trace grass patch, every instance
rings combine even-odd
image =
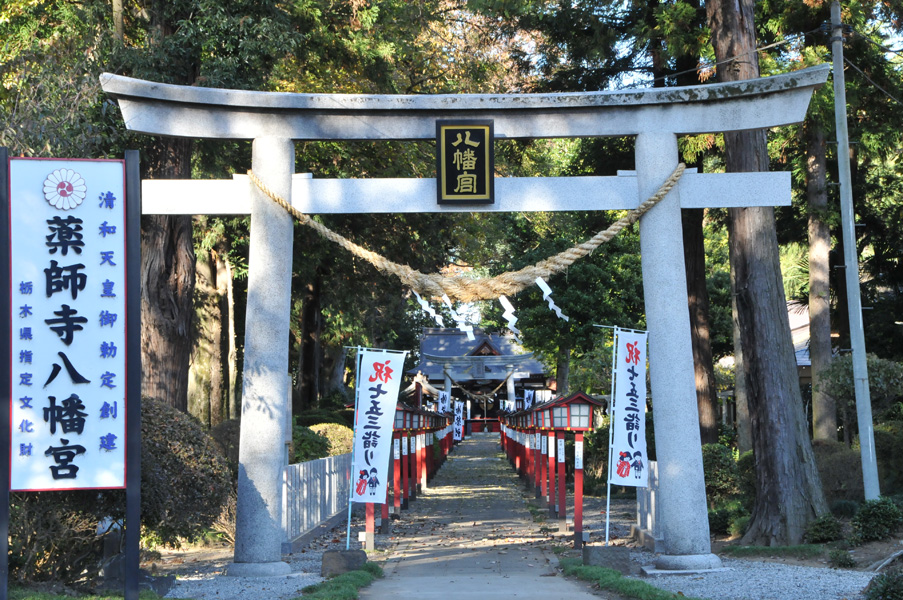
[[[618,571],[603,567],[583,565],[581,559],[560,559],[559,562],[565,575],[574,576],[581,580],[593,582],[601,588],[614,592],[628,598],[634,598],[638,600],[672,600],[676,598],[681,598],[685,600],[701,600],[696,598],[680,595],[657,588],[645,582],[625,577]]]
[[[747,557],[751,556],[764,557],[777,557],[807,559],[821,557],[825,552],[825,547],[820,544],[803,544],[805,545],[785,546],[726,546],[721,549],[721,554],[737,557]]]
[[[326,600],[356,600],[358,596],[358,590],[369,585],[375,580],[384,576],[382,568],[376,564],[367,562],[362,569],[342,574],[318,584],[306,587],[302,591],[305,599]]]

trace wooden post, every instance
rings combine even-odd
[[[540,457],[539,461],[540,465],[539,480],[539,492],[541,502],[548,504],[548,439],[545,433],[540,433]]]
[[[401,439],[401,432],[396,431],[393,435],[393,501],[394,511],[396,515],[400,513],[402,498],[403,494],[402,489],[402,482]]]
[[[567,532],[566,513],[566,497],[565,474],[565,445],[564,432],[560,431],[556,433],[557,450],[556,451],[557,457],[558,501],[558,507],[557,512],[559,523],[559,532]]]
[[[390,533],[389,503],[389,490],[387,485],[386,488],[386,496],[381,506],[381,513],[380,534],[386,534]]]
[[[549,511],[551,517],[557,517],[557,503],[555,493],[555,474],[556,452],[555,433],[550,431],[547,438],[548,450],[548,476],[547,499]]]
[[[402,498],[402,508],[407,510],[410,496],[409,485],[409,472],[410,468],[408,452],[408,439],[407,435],[400,438],[402,453]]]
[[[373,503],[370,502],[366,503],[365,534],[365,538],[364,549],[370,551],[375,550],[375,508]]]
[[[535,497],[539,500],[541,497],[541,467],[542,463],[541,456],[541,443],[540,439],[541,435],[538,431],[534,430],[532,435],[534,448],[532,460],[533,464],[534,479]]]
[[[583,444],[584,434],[581,432],[575,432],[575,468],[574,491],[574,531],[575,549],[580,549],[583,545],[583,529],[582,525],[583,511]]]

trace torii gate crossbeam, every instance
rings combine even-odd
[[[118,100],[128,129],[155,135],[203,138],[253,139],[252,169],[276,193],[309,212],[376,212],[374,199],[393,198],[392,211],[445,211],[424,206],[435,190],[424,180],[293,181],[295,140],[394,140],[433,139],[436,119],[494,119],[496,138],[540,138],[636,135],[636,178],[579,178],[560,185],[542,179],[510,181],[498,187],[499,206],[487,210],[599,210],[630,207],[654,193],[678,163],[677,135],[757,129],[802,122],[812,91],[827,81],[828,64],[771,78],[691,87],[596,93],[403,96],[268,93],[166,85],[105,74],[100,77],[104,90]],[[700,446],[681,229],[680,208],[692,206],[772,206],[789,201],[789,178],[784,174],[698,175],[690,176],[640,219],[642,263],[659,470],[660,515],[665,551],[655,566],[667,570],[720,568],[720,560],[711,553]],[[288,565],[281,562],[281,486],[282,428],[287,415],[287,360],[292,232],[291,218],[254,187],[240,181],[203,183],[229,192],[237,213],[250,210],[252,221],[235,562],[227,570],[232,575],[268,575],[288,572]],[[155,198],[173,185],[196,186],[197,182],[146,182],[148,209],[172,213],[194,211],[223,214],[223,210],[184,202],[181,208]],[[604,193],[584,191],[595,182],[604,190],[618,190],[616,203],[605,202]],[[487,211],[484,204],[454,210]]]

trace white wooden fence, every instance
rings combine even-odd
[[[286,466],[284,470],[283,501],[283,519],[284,543],[290,543],[298,537],[310,531],[331,517],[348,508],[351,462],[351,454],[349,453]]]
[[[648,479],[647,488],[636,488],[637,500],[637,524],[632,527],[632,537],[651,550],[657,552],[661,551],[663,543],[658,516],[658,505],[657,501],[658,483],[657,461],[649,461],[648,468]]]

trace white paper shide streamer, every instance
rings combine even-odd
[[[547,302],[550,310],[554,311],[560,319],[569,322],[569,317],[563,314],[562,310],[559,308],[551,298],[552,290],[542,277],[537,277],[535,281],[543,292],[543,300]]]
[[[505,310],[502,316],[507,320],[509,330],[514,334],[515,341],[519,344],[521,343],[519,336],[521,332],[515,325],[518,320],[514,313],[514,308],[505,295],[500,295],[499,300]]]
[[[444,321],[440,315],[432,307],[426,300],[422,298],[416,290],[412,290],[415,296],[423,311],[430,315],[433,318],[440,328],[445,328]]]
[[[442,299],[449,309],[452,317],[456,321],[459,330],[466,333],[469,340],[474,341],[475,337],[473,333],[473,326],[466,324],[466,319],[455,311],[449,298],[446,294],[443,294]]]

